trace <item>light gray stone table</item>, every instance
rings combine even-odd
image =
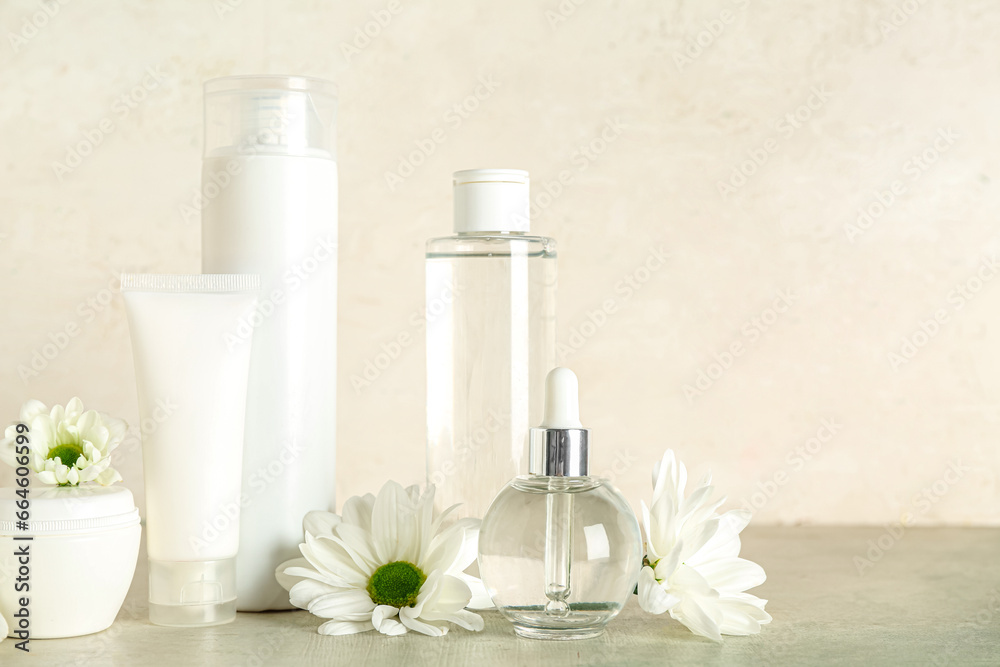
[[[725,638],[722,644],[696,637],[666,616],[647,616],[633,600],[601,638],[576,642],[543,642],[516,638],[509,624],[495,612],[487,612],[484,632],[470,633],[457,629],[440,639],[411,634],[395,639],[372,633],[343,637],[322,637],[314,631],[321,621],[302,611],[239,615],[235,624],[198,630],[156,627],[147,621],[145,571],[141,565],[127,602],[114,625],[107,632],[69,640],[32,640],[30,657],[15,650],[11,639],[0,644],[0,665],[117,665],[129,667],[180,665],[357,665],[432,666],[697,665],[1000,665],[1000,529],[909,529],[897,537],[880,528],[763,528],[750,528],[745,532],[743,555],[764,565],[769,581],[753,592],[770,600],[767,607],[775,620],[758,636]]]

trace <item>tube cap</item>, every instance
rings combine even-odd
[[[513,169],[474,169],[455,172],[453,176],[454,196],[454,229],[456,233],[481,232],[526,232],[530,230],[529,214],[530,208],[528,171]]]
[[[222,560],[187,562],[149,560],[149,616],[152,623],[163,626],[188,627],[219,625],[231,622],[236,618],[236,558]]]
[[[558,367],[549,372],[546,378],[546,387],[544,417],[541,426],[529,430],[529,473],[535,475],[569,477],[589,475],[589,429],[583,428],[579,418],[579,394],[577,377],[570,369]]]

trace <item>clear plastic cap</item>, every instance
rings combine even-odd
[[[305,156],[336,159],[335,131],[337,102],[336,86],[327,80],[298,76],[232,76],[212,79],[204,83],[205,119],[205,157],[260,154]]]
[[[185,562],[149,560],[149,617],[151,622],[157,625],[176,627],[193,627],[219,625],[231,622],[236,619],[236,558],[222,560]]]
[[[515,169],[474,169],[455,172],[453,176],[454,196],[454,229],[456,233],[507,232],[530,232],[529,213],[530,209],[529,176],[527,171]]]

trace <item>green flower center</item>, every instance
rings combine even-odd
[[[426,575],[414,564],[404,561],[397,561],[380,566],[371,576],[366,589],[372,601],[377,605],[387,605],[398,608],[415,606],[421,586],[426,579]]]
[[[50,449],[47,458],[52,459],[59,458],[63,465],[71,467],[75,465],[77,461],[84,453],[82,448],[79,444],[73,443],[64,443]]]

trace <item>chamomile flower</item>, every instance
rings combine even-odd
[[[19,422],[27,425],[30,429],[27,434],[19,433],[16,423],[6,429],[5,436],[0,442],[0,459],[12,466],[18,466],[18,436],[25,436],[29,447],[27,467],[36,472],[38,479],[43,483],[64,486],[73,486],[92,481],[106,486],[121,480],[120,474],[110,466],[110,454],[123,440],[127,431],[126,422],[92,410],[85,410],[80,398],[72,398],[66,406],[56,405],[50,409],[38,400],[29,400],[21,408]]]
[[[667,450],[654,471],[654,489],[652,507],[642,504],[646,549],[645,565],[640,573],[638,586],[639,604],[645,611],[655,614],[668,613],[695,633],[719,641],[722,635],[745,635],[759,633],[762,626],[772,619],[764,609],[766,601],[744,591],[764,583],[766,576],[763,569],[755,563],[738,557],[741,546],[739,534],[752,518],[746,510],[733,510],[721,515],[715,512],[725,499],[712,501],[711,475],[706,475],[688,497],[684,495],[688,471],[671,450]]]
[[[275,573],[280,584],[289,591],[291,603],[327,621],[319,626],[319,633],[329,635],[351,634],[374,630],[389,635],[402,635],[410,630],[432,636],[446,635],[450,623],[475,632],[484,629],[483,619],[465,607],[486,608],[492,605],[480,580],[462,572],[475,560],[480,521],[472,518],[446,523],[447,511],[437,516],[433,509],[434,486],[421,495],[416,485],[406,489],[391,481],[384,485],[377,497],[370,495],[349,498],[340,515],[324,512],[311,512],[304,518],[305,542],[299,546],[303,557],[280,564]]]

